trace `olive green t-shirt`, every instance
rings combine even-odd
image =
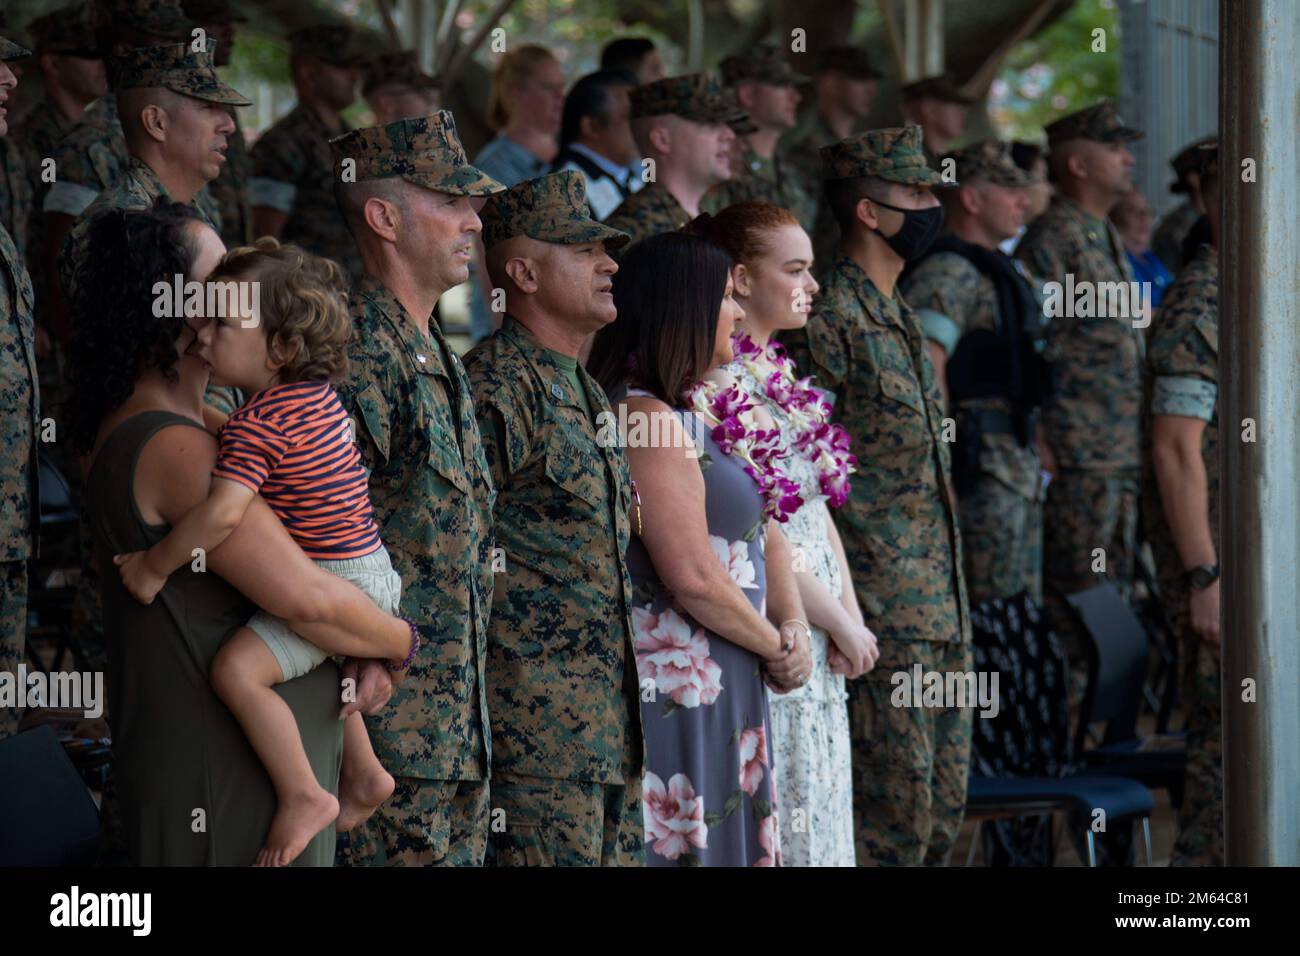
[[[576,398],[582,406],[588,418],[592,416],[591,404],[578,374],[576,358],[547,348],[547,353],[560,369],[568,382]]]

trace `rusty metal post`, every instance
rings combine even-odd
[[[1300,865],[1300,176],[1300,96],[1297,92],[1296,64],[1300,54],[1300,5],[1291,0],[1222,0],[1220,7],[1220,79],[1222,236],[1220,305],[1221,431],[1222,701],[1227,863],[1235,865]],[[1253,421],[1255,441],[1246,440]]]

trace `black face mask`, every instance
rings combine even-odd
[[[925,253],[942,230],[944,217],[942,205],[923,209],[907,209],[894,206],[876,199],[871,199],[874,204],[902,213],[905,217],[901,228],[892,236],[880,235],[893,251],[906,261],[912,261]]]

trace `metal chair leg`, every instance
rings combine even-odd
[[[1088,863],[1089,867],[1096,867],[1095,842],[1094,835],[1090,827],[1085,832],[1086,836]]]
[[[1150,830],[1149,817],[1144,816],[1141,819],[1146,854],[1147,864],[1148,868],[1153,866],[1153,857]]]
[[[971,866],[979,839],[982,833],[983,821],[978,821],[972,834],[971,843],[965,863],[967,867]]]

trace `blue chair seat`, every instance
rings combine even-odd
[[[1019,814],[1025,813],[1028,805],[1040,805],[1044,812],[1053,809],[1067,809],[1087,814],[1096,809],[1104,810],[1109,820],[1148,815],[1155,805],[1151,791],[1137,781],[1125,777],[1087,774],[1078,774],[1059,778],[1001,778],[969,777],[967,791],[967,810],[975,813],[1007,811]]]

